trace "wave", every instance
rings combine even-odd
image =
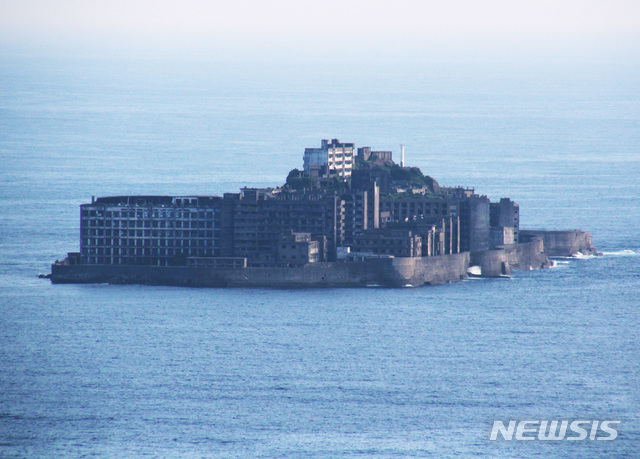
[[[551,256],[550,258],[553,260],[585,260],[595,258],[598,256],[596,255],[586,255],[579,251],[569,256]]]
[[[550,258],[558,263],[568,263],[567,261],[556,261],[558,260],[577,260],[575,259],[583,260],[590,259],[599,257],[597,255],[586,255],[580,252],[576,252],[570,256],[554,256]],[[639,256],[640,253],[633,250],[628,249],[624,249],[619,251],[602,252],[598,255],[606,256],[629,257],[635,256]]]
[[[635,256],[640,255],[640,253],[628,249],[624,249],[624,250],[612,252],[603,252],[601,253],[605,256]]]

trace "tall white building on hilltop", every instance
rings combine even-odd
[[[353,143],[340,143],[338,139],[332,139],[330,143],[328,140],[321,140],[321,148],[306,148],[304,154],[304,159],[303,166],[305,172],[309,173],[311,169],[326,167],[325,174],[329,176],[336,176],[345,179],[350,176],[353,168],[355,147]]]

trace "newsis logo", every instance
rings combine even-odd
[[[489,440],[501,440],[531,441],[535,440],[546,441],[558,441],[565,440],[569,441],[594,440],[612,441],[616,439],[618,435],[617,427],[622,421],[575,420],[571,421],[565,420],[560,421],[554,420],[526,420],[520,421],[510,420],[506,426],[502,421],[494,421]]]

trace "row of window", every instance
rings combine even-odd
[[[81,234],[83,237],[94,236],[99,236],[128,238],[158,238],[162,239],[181,238],[216,238],[220,236],[220,231],[204,230],[159,230],[147,231],[143,230],[93,229],[82,228]]]
[[[389,246],[393,245],[396,246],[404,245],[409,246],[413,244],[413,239],[356,239],[358,245],[374,247],[386,245]]]
[[[423,209],[440,208],[444,211],[448,207],[446,203],[436,203],[403,201],[391,202],[387,201],[383,201],[380,206],[389,209],[393,208],[397,209],[401,207],[404,208],[419,208]]]
[[[126,220],[91,220],[83,219],[81,223],[81,227],[132,228],[214,228],[214,221],[160,221],[140,220],[136,221]]]
[[[428,215],[426,216],[437,215],[446,216],[447,212],[445,208],[440,210],[436,208],[432,210],[428,208],[426,209],[418,209],[396,208],[394,209],[388,209],[391,213],[393,218],[403,217],[422,216]]]
[[[85,258],[84,262],[90,264],[127,265],[163,266],[168,266],[172,265],[172,259],[168,257],[142,256],[130,257],[95,256],[90,256]],[[213,255],[204,255],[208,257]],[[193,255],[196,256],[204,256],[202,255]]]
[[[203,249],[194,248],[180,249],[174,249],[160,248],[162,249],[140,248],[114,249],[108,248],[91,248],[86,250],[82,255],[86,257],[95,255],[102,256],[134,257],[145,256],[167,257],[184,256],[201,256],[199,257],[215,256],[218,251],[211,248]]]
[[[219,245],[217,240],[211,239],[123,239],[101,238],[87,238],[82,240],[82,249],[92,247],[110,247],[114,248],[127,247],[216,247]]]
[[[122,219],[136,219],[157,218],[164,219],[168,218],[189,219],[213,219],[218,212],[214,210],[191,210],[187,209],[183,210],[152,210],[146,209],[114,211],[99,209],[82,209],[81,213],[82,217],[93,218]]]
[[[234,215],[237,218],[243,216],[255,216],[255,218],[260,218],[264,219],[273,218],[322,218],[325,214],[325,210],[319,210],[300,208],[282,208],[275,210],[271,209],[243,208],[237,208]]]

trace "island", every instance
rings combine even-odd
[[[392,151],[378,151],[333,139],[322,140],[320,146],[304,150],[302,169],[292,169],[282,186],[270,188],[243,188],[237,193],[226,193],[222,196],[148,196],[144,195],[100,197],[80,206],[80,250],[52,264],[50,278],[53,283],[99,283],[164,285],[202,287],[394,287],[431,285],[464,280],[469,276],[506,277],[514,270],[535,270],[553,266],[550,258],[598,254],[588,233],[580,230],[544,231],[520,229],[519,205],[507,197],[495,202],[467,187],[444,187],[417,167],[405,166],[403,145],[399,164],[395,163]]]

